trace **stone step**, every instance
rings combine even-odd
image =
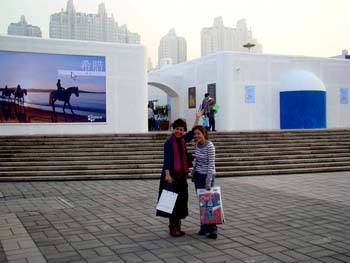
[[[302,164],[317,163],[324,162],[322,163],[341,162],[349,162],[350,164],[350,157],[337,157],[335,158],[310,158],[300,159],[302,158],[296,159],[284,159],[278,158],[280,159],[262,160],[240,161],[221,161],[215,160],[215,164],[217,168],[237,166],[237,167],[242,166],[253,166],[266,165],[295,164],[295,163]]]
[[[152,160],[111,160],[79,161],[52,161],[30,162],[12,162],[6,163],[4,162],[0,163],[0,171],[27,171],[29,166],[32,171],[45,171],[61,169],[96,169],[128,169],[151,168],[162,168],[162,159],[154,159]],[[222,160],[217,158],[215,162],[218,168],[224,167],[243,166],[253,165],[251,166],[264,165],[291,164],[297,163],[299,164],[306,163],[317,163],[324,162],[322,163],[337,162],[350,162],[350,156],[346,157],[337,157],[317,158],[281,159],[276,156],[274,159],[262,160]]]
[[[43,142],[56,142],[60,143],[67,142],[71,143],[80,142],[109,141],[128,141],[132,142],[136,141],[140,142],[145,141],[163,141],[171,133],[148,133],[146,134],[114,135],[75,135],[53,136],[0,136],[0,140],[1,144],[14,141],[19,142],[34,142],[38,143]],[[234,138],[236,139],[245,138],[249,140],[254,140],[262,138],[280,139],[297,138],[306,138],[310,139],[314,137],[318,139],[330,137],[335,137],[350,136],[350,130],[331,131],[329,130],[311,130],[302,132],[298,131],[277,131],[255,132],[225,132],[209,133],[209,137],[216,140],[217,139]]]
[[[150,168],[128,169],[129,168],[120,169],[113,167],[103,167],[103,169],[96,169],[96,167],[72,167],[70,166],[65,169],[61,169],[57,170],[57,167],[52,167],[56,169],[48,170],[37,170],[13,171],[0,171],[0,177],[5,176],[45,176],[58,175],[62,176],[83,175],[89,175],[93,174],[97,175],[112,174],[161,174],[161,168]],[[337,162],[327,163],[323,162],[321,163],[309,163],[305,164],[297,163],[292,164],[270,165],[241,166],[221,167],[217,167],[217,173],[236,171],[240,171],[269,170],[276,170],[293,169],[306,168],[337,167],[346,167],[350,166],[349,162]]]
[[[324,146],[328,145],[333,146],[338,146],[336,145],[344,146],[346,145],[350,147],[350,136],[346,142],[344,138],[337,140],[327,140],[319,141],[315,140],[311,141],[307,140],[298,141],[276,142],[248,142],[250,143],[239,141],[231,141],[223,142],[213,141],[216,148],[226,148],[229,146],[239,148],[244,148],[257,147],[261,148],[272,147],[282,147],[289,146],[292,144],[295,146],[303,147],[316,146]],[[6,146],[4,145],[1,147],[0,152],[10,152],[32,150],[36,150],[40,151],[56,149],[76,150],[87,149],[85,150],[94,149],[107,149],[111,148],[116,149],[139,149],[141,146],[135,143],[131,144],[109,143],[103,143],[99,144],[83,144],[78,147],[75,145],[54,144],[40,145],[10,145]],[[152,143],[146,143],[142,144],[142,149],[149,150],[159,149],[163,147],[164,141],[160,144]],[[194,147],[194,143],[190,143],[188,148]]]
[[[53,145],[70,146],[74,146],[78,145],[83,147],[84,145],[88,146],[97,145],[128,145],[132,146],[141,144],[150,145],[163,145],[166,137],[157,140],[150,138],[146,140],[138,140],[134,139],[132,140],[118,139],[110,140],[106,138],[101,138],[101,140],[74,140],[74,141],[66,139],[65,141],[61,140],[55,140],[49,141],[37,139],[37,140],[32,139],[27,141],[24,141],[19,139],[15,141],[0,141],[2,146],[25,146],[29,145],[36,146],[49,146]],[[295,136],[276,138],[272,137],[250,137],[242,138],[236,137],[233,135],[230,137],[221,137],[210,138],[213,142],[218,143],[232,142],[241,143],[261,143],[272,142],[276,144],[280,143],[301,142],[305,142],[306,137],[300,136],[297,137]],[[338,141],[339,142],[344,141],[349,141],[350,134],[346,135],[338,136],[328,136],[306,138],[308,142]]]
[[[0,137],[0,181],[13,180],[50,180],[54,178],[63,180],[82,179],[118,179],[159,178],[163,160],[163,144],[170,133],[148,133],[143,134],[92,135],[44,136]],[[216,160],[217,176],[235,176],[319,172],[340,171],[350,171],[350,129],[333,130],[278,131],[210,133],[211,139],[216,147]],[[193,142],[187,148],[192,152],[194,148]]]
[[[45,149],[33,147],[29,148],[13,149],[0,149],[0,158],[2,154],[35,153],[35,154],[42,153],[53,152],[57,153],[76,152],[90,152],[88,153],[97,152],[117,152],[121,154],[142,153],[149,152],[147,153],[154,154],[159,153],[159,151],[162,151],[162,147],[139,147],[131,149],[132,148],[123,148],[121,149],[116,147],[92,148],[82,148],[78,147],[74,148],[57,147],[53,148],[45,148]],[[228,145],[225,147],[216,147],[218,152],[248,152],[255,151],[253,152],[264,151],[283,151],[306,150],[315,150],[338,149],[350,149],[350,143],[344,143],[346,142],[334,145],[322,144],[314,144],[299,145],[290,144],[282,145],[246,145],[241,147],[233,145]]]
[[[106,155],[99,159],[95,158],[92,160],[91,156],[47,156],[43,159],[44,156],[36,156],[23,158],[24,157],[17,157],[1,158],[0,167],[13,164],[13,165],[24,166],[39,165],[43,163],[48,164],[48,163],[57,164],[62,163],[67,165],[82,164],[97,164],[106,162],[107,163],[132,164],[139,163],[162,163],[163,159],[163,154],[158,155],[148,155],[124,156]],[[350,152],[345,152],[335,153],[318,154],[310,154],[308,153],[304,154],[272,155],[255,155],[253,156],[250,154],[246,156],[238,155],[239,156],[219,157],[222,155],[217,153],[216,158],[216,163],[227,162],[257,161],[282,160],[280,162],[292,160],[299,161],[297,160],[320,159],[331,160],[335,158],[343,158],[350,157]]]
[[[11,159],[24,159],[36,157],[45,158],[61,158],[65,159],[76,158],[100,158],[133,159],[158,159],[163,157],[163,150],[150,152],[151,151],[143,152],[115,152],[111,151],[91,152],[56,152],[38,153],[34,152],[30,153],[0,153],[0,160]],[[350,149],[345,148],[341,149],[308,149],[310,148],[302,149],[294,149],[293,151],[284,148],[283,150],[279,151],[268,151],[271,149],[266,149],[266,151],[258,149],[259,150],[254,151],[254,149],[246,150],[234,150],[222,152],[216,152],[216,157],[226,158],[231,157],[238,157],[261,156],[269,156],[277,154],[281,156],[296,155],[321,154],[346,154],[350,153]]]
[[[284,149],[280,151],[270,151],[270,149],[265,150],[260,150],[254,151],[253,149],[248,151],[249,150],[240,150],[229,152],[222,152],[224,153],[218,152],[217,151],[216,156],[225,157],[235,157],[240,156],[244,157],[249,156],[268,156],[275,155],[277,154],[281,156],[287,155],[298,155],[319,154],[328,154],[337,153],[341,154],[343,153],[347,154],[350,152],[349,149],[345,148],[341,149],[311,149],[305,148],[307,149],[296,149],[292,151],[289,149]]]
[[[60,160],[55,159],[50,161],[49,160],[41,161],[32,161],[0,162],[0,169],[9,169],[12,167],[23,167],[26,169],[35,167],[48,166],[64,166],[99,165],[111,165],[130,166],[134,166],[145,164],[145,160],[107,160],[103,159],[99,160],[92,160],[88,159],[84,161],[79,159],[74,161]],[[243,160],[239,158],[216,158],[215,162],[216,166],[228,166],[233,165],[238,166],[242,165],[269,164],[296,163],[326,162],[343,161],[350,161],[350,152],[347,156],[333,157],[328,156],[326,157],[313,157],[308,156],[308,158],[288,158],[282,159],[281,156],[275,156],[274,158],[264,159],[260,160],[254,159]],[[147,160],[147,165],[162,165],[162,157],[157,159],[153,159]]]
[[[349,171],[350,171],[350,165],[346,166],[330,166],[324,167],[302,168],[293,168],[279,169],[267,170],[269,169],[263,170],[257,170],[241,171],[217,172],[216,177],[224,177],[245,176],[249,176],[270,175],[274,175],[293,174],[314,173],[332,172]]]
[[[0,176],[0,181],[3,182],[33,181],[54,181],[77,180],[109,180],[116,179],[120,180],[127,179],[127,180],[134,179],[159,179],[160,175],[158,174],[146,174],[122,174],[86,175],[73,175],[59,176],[55,175],[45,176],[47,175],[42,176],[38,175],[34,176],[18,175],[20,176]],[[293,174],[320,173],[327,172],[331,172],[350,171],[350,166],[344,166],[338,167],[333,167],[306,168],[293,169],[273,170],[240,171],[220,172],[216,173],[216,177],[225,177],[248,176],[274,175]]]

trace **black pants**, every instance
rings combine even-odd
[[[155,119],[151,118],[149,119],[148,120],[148,129],[149,131],[154,130],[154,120]]]
[[[209,132],[210,130],[215,131],[215,117],[213,116],[208,116],[209,120]]]

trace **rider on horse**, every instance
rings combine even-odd
[[[15,93],[15,97],[19,97],[21,93],[21,89],[22,90],[20,85],[17,85],[17,87]]]
[[[57,84],[57,89],[58,93],[60,93],[66,89],[61,86],[61,81],[62,80],[58,79],[57,83],[56,86]]]

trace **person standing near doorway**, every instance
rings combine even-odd
[[[202,107],[200,108],[204,109],[204,114],[208,117],[209,121],[209,127],[206,127],[208,131],[213,130],[211,131],[216,131],[215,126],[215,116],[214,107],[215,103],[216,103],[214,98],[210,97],[209,93],[205,93],[205,96],[202,102]]]
[[[154,129],[154,113],[153,109],[152,109],[150,104],[148,104],[148,130],[150,131]]]

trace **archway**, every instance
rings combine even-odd
[[[179,112],[180,105],[179,104],[179,95],[172,89],[168,86],[164,84],[157,82],[147,82],[148,86],[152,86],[157,88],[161,90],[167,94],[170,98],[170,106],[168,110],[168,118],[170,123],[172,123],[172,121],[178,118],[179,118],[180,113]]]

